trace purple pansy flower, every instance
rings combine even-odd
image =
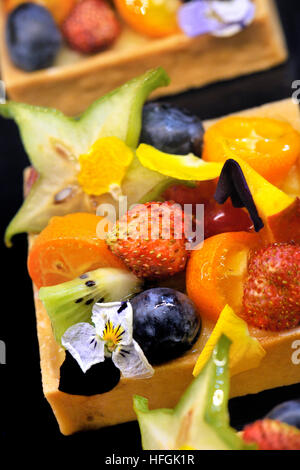
[[[216,36],[230,36],[237,33],[251,23],[255,14],[255,6],[251,0],[195,0],[181,6],[178,12],[178,23],[183,32],[188,36],[193,37],[204,34],[210,33]]]

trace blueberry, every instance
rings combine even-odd
[[[300,399],[292,400],[284,402],[274,408],[267,414],[266,418],[277,420],[284,422],[288,424],[296,427],[300,430]]]
[[[51,66],[61,45],[62,41],[61,33],[56,25],[50,12],[45,8],[39,5],[32,3],[24,3],[18,7],[8,16],[6,24],[6,39],[8,51],[13,62],[16,66],[24,70],[29,71],[37,70]]]
[[[202,149],[202,145],[204,130],[201,120],[197,116],[193,115],[187,110],[178,108],[170,104],[154,102],[145,105],[143,111],[143,121],[140,142],[151,145],[163,152],[180,155],[184,155],[191,152],[201,157]]]
[[[177,291],[170,288],[152,288],[139,294],[131,300],[133,311],[133,336],[143,350],[150,363],[157,364],[180,356],[194,344],[200,332],[200,319],[192,302],[187,296]]]

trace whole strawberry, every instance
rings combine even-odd
[[[248,323],[262,329],[277,331],[292,328],[300,324],[300,244],[290,243],[274,243],[254,253],[250,258],[248,265],[248,276],[244,285],[243,306],[242,315]]]
[[[99,51],[111,45],[116,39],[120,32],[120,25],[113,11],[107,3],[103,0],[81,0],[74,8],[62,26],[62,31],[67,41],[72,48],[84,53],[91,53]]]
[[[171,202],[149,202],[151,203],[137,205],[135,208],[127,212],[116,224],[107,237],[107,243],[112,252],[121,258],[128,268],[134,272],[138,277],[152,279],[170,276],[184,269],[187,261],[188,253],[186,249],[186,240],[184,234],[184,217],[183,212],[180,206]]]
[[[300,431],[296,428],[276,420],[263,419],[246,426],[243,431],[242,436],[247,443],[256,443],[259,450],[300,450]]]

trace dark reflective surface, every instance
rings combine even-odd
[[[132,423],[67,437],[61,435],[51,410],[42,393],[34,311],[31,285],[26,268],[27,245],[25,236],[17,236],[12,249],[8,250],[0,242],[2,298],[0,339],[5,340],[7,347],[7,366],[0,365],[0,389],[3,396],[1,400],[0,437],[10,436],[14,441],[36,446],[47,445],[52,450],[60,443],[67,449],[71,445],[74,455],[87,449],[94,455],[94,462],[97,466],[99,454],[111,455],[113,450],[125,455],[131,455],[136,450],[140,450],[140,440],[137,423]],[[300,6],[297,0],[277,0],[280,10],[290,51],[290,59],[286,64],[269,71],[210,86],[173,97],[169,97],[167,101],[184,106],[202,118],[209,118],[291,96],[292,91],[291,86],[292,81],[300,78]],[[1,237],[6,226],[22,202],[22,172],[28,161],[19,139],[17,130],[13,122],[0,119],[0,182],[1,204]],[[231,423],[239,429],[246,423],[261,417],[277,404],[283,401],[300,397],[300,384],[273,390],[250,396],[230,400]]]

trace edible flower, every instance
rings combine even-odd
[[[178,12],[178,23],[183,32],[188,36],[193,37],[204,34],[209,33],[215,36],[231,36],[238,33],[252,22],[255,14],[255,6],[251,0],[196,0],[181,6]]]
[[[152,376],[154,371],[137,342],[133,338],[133,315],[131,303],[125,302],[96,303],[93,308],[91,321],[93,324],[83,322],[73,325],[66,331],[62,337],[62,344],[69,352],[78,363],[84,373],[92,366],[104,361],[106,357],[110,357],[115,365],[121,372],[124,378],[137,377],[148,378]]]
[[[226,305],[222,311],[218,320],[208,340],[197,361],[193,371],[194,376],[198,375],[211,356],[212,352],[222,335],[226,335],[232,342],[230,350],[229,363],[231,376],[236,375],[244,371],[258,367],[266,352],[257,339],[252,337],[249,333],[248,327],[246,322],[236,314],[230,306]]]

